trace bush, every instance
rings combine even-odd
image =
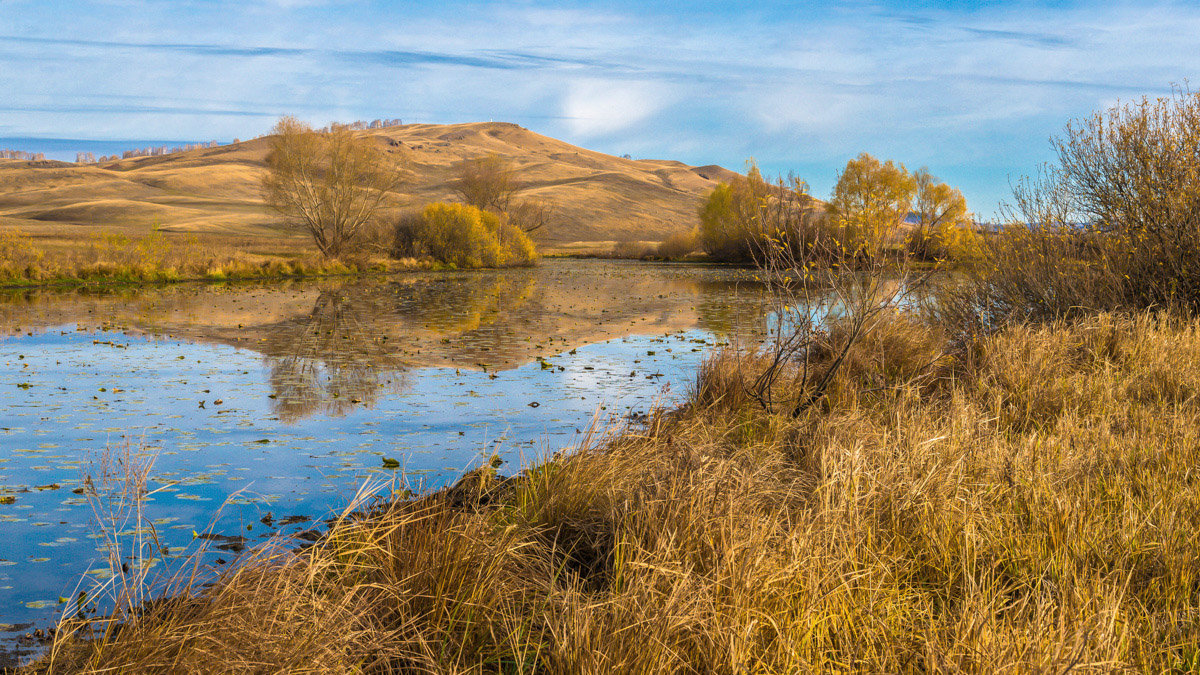
[[[969,228],[952,226],[932,227],[918,225],[905,237],[905,246],[907,253],[915,259],[934,262],[950,260],[961,261],[976,261],[982,254],[982,243],[980,237]]]
[[[657,257],[668,260],[682,259],[697,250],[699,243],[699,231],[697,227],[691,230],[672,235],[658,245],[655,252]]]
[[[439,262],[461,268],[518,266],[532,264],[537,256],[535,247],[529,236],[506,218],[468,205],[440,203],[431,203],[418,213],[405,215],[397,221],[394,231],[393,255],[398,258],[407,257],[429,257]]]
[[[1014,203],[1007,207],[1008,226],[983,248],[986,261],[968,283],[949,296],[949,304],[959,315],[984,325],[1010,319],[1048,320],[1081,312],[1166,307],[1194,315],[1200,308],[1200,96],[1179,90],[1169,97],[1118,106],[1068,125],[1063,136],[1053,141],[1058,161],[1033,178],[1025,178],[1014,187]]]
[[[805,258],[814,249],[832,251],[824,217],[809,195],[806,184],[798,179],[766,181],[752,163],[745,177],[739,176],[728,183],[721,183],[711,192],[700,209],[699,246],[715,261],[761,264],[767,250],[783,242],[795,252],[797,258]]]
[[[657,245],[641,241],[631,240],[624,240],[615,242],[607,257],[618,259],[653,261],[667,261],[680,260],[685,258],[697,250],[699,246],[699,234],[698,229],[694,228],[689,231],[677,233],[658,243]]]

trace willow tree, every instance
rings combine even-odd
[[[910,211],[916,186],[913,178],[902,164],[896,165],[890,160],[883,163],[866,152],[849,161],[839,176],[828,206],[835,225],[836,238],[848,257],[873,257],[881,253],[885,245],[892,240]]]
[[[975,255],[977,247],[976,237],[972,229],[972,218],[961,191],[941,181],[924,167],[912,174],[914,192],[912,204],[912,213],[917,221],[907,240],[908,250],[917,257],[929,260],[937,260],[954,257],[970,257]]]
[[[388,197],[403,181],[404,174],[399,164],[382,149],[372,137],[361,135],[346,127],[338,127],[328,131],[317,131],[293,117],[284,117],[277,123],[269,140],[267,171],[261,182],[265,202],[292,224],[307,231],[322,254],[333,257],[347,253],[378,215]]]

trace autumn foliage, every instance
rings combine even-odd
[[[267,171],[262,180],[262,191],[266,203],[292,225],[308,231],[321,254],[333,257],[352,252],[372,223],[376,221],[389,196],[403,181],[404,175],[397,161],[381,149],[373,138],[362,136],[347,127],[336,127],[328,131],[317,131],[293,117],[285,117],[278,122],[269,141],[270,149],[267,159]]]
[[[419,213],[408,215],[397,224],[395,233],[396,249],[394,253],[397,257],[428,257],[447,265],[463,268],[520,266],[532,264],[537,258],[535,246],[526,233],[504,217],[469,205],[442,203],[427,204]]]

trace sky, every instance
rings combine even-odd
[[[598,151],[743,169],[751,157],[768,173],[794,173],[808,181],[816,197],[827,197],[844,162],[862,152],[929,170],[963,191],[974,212],[992,218],[1013,181],[1054,157],[1049,141],[1071,120],[1119,103],[1163,95],[1200,74],[1200,2],[955,2],[948,0],[881,0],[874,2],[495,2],[356,2],[336,0],[0,0],[0,146],[73,159],[75,151],[114,152],[147,144],[247,138],[267,132],[280,115],[290,114],[315,124],[384,118],[437,123],[506,121]]]

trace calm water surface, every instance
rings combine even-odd
[[[606,425],[680,400],[708,346],[723,340],[733,324],[761,324],[762,296],[746,272],[710,267],[614,262],[547,260],[534,270],[416,274],[370,280],[222,286],[187,285],[103,293],[40,291],[0,294],[0,642],[52,622],[63,611],[59,601],[110,576],[94,513],[82,491],[82,476],[107,448],[125,447],[154,458],[148,516],[170,552],[196,551],[195,531],[246,537],[248,546],[272,534],[290,516],[293,530],[308,528],[346,503],[367,479],[399,477],[415,485],[435,488],[497,453],[512,467],[578,442],[595,415]],[[234,555],[213,545],[203,555],[210,565],[222,565]],[[385,456],[401,463],[400,471],[384,467]],[[168,554],[160,568],[170,571],[174,555]]]

